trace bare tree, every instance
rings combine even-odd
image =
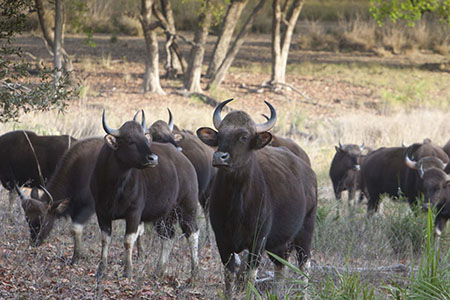
[[[61,54],[62,42],[63,20],[62,21],[63,9],[63,0],[55,0],[55,23],[53,52],[54,54],[54,66],[55,70],[54,85],[56,86],[61,76],[62,70],[62,52]]]
[[[165,93],[162,88],[160,84],[159,75],[159,58],[157,38],[155,30],[158,24],[154,23],[154,24],[151,23],[152,11],[153,0],[141,0],[141,14],[139,19],[141,23],[146,44],[146,67],[144,76],[143,87],[144,93],[149,91],[155,93],[164,95]]]
[[[248,0],[231,0],[226,14],[224,20],[223,18],[221,29],[216,43],[214,47],[212,58],[209,63],[208,69],[206,75],[207,78],[211,78],[220,66],[225,58],[230,44],[233,36],[233,33],[240,17],[242,12],[247,4]]]
[[[199,16],[198,23],[197,21],[198,26],[195,32],[193,44],[189,56],[188,67],[184,75],[184,87],[190,92],[202,92],[202,89],[200,85],[201,74],[201,70],[204,56],[206,39],[208,35],[208,31],[210,27],[212,19],[211,6],[210,0],[203,0],[202,7]]]
[[[155,2],[152,8],[155,17],[160,21],[160,26],[164,29],[166,36],[165,50],[166,54],[166,62],[164,63],[164,67],[166,71],[166,77],[171,78],[177,78],[179,74],[183,74],[187,68],[187,63],[178,46],[176,39],[177,34],[176,31],[175,21],[173,16],[173,12],[170,0],[160,0],[161,8],[160,12],[157,7]]]
[[[63,46],[63,0],[59,1],[55,1],[55,32],[57,28],[60,32],[56,35],[56,31],[54,37],[57,35],[59,40],[58,43],[55,43],[51,35],[51,30],[48,25],[45,21],[45,9],[42,0],[35,0],[35,5],[38,16],[39,22],[43,35],[44,43],[51,56],[54,56],[55,44],[59,44],[58,49],[62,57],[62,66],[57,67],[56,60],[61,61],[60,58],[54,58],[54,66],[57,70],[63,68],[65,72],[70,73],[73,71],[73,66],[71,58],[65,50]],[[56,24],[58,21],[58,25]]]
[[[239,50],[243,44],[256,18],[261,11],[265,4],[267,0],[260,0],[254,8],[252,12],[248,17],[244,25],[239,33],[236,37],[230,49],[226,52],[226,56],[223,58],[218,67],[211,75],[211,79],[208,85],[208,88],[213,87],[218,87],[222,82],[231,65]]]
[[[297,21],[304,3],[304,0],[287,0],[283,1],[279,0],[273,0],[273,14],[272,37],[272,71],[270,83],[273,89],[276,90],[280,89],[282,84],[285,84],[285,76],[289,50],[295,25]]]

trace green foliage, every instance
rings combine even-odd
[[[428,11],[437,13],[443,22],[447,23],[450,27],[450,0],[375,0],[371,0],[370,12],[377,22],[380,27],[388,17],[394,24],[399,20],[405,20],[409,26],[414,26],[417,21],[421,19],[423,13]]]
[[[426,220],[421,212],[414,213],[409,211],[405,214],[397,210],[391,217],[388,224],[388,230],[387,234],[394,252],[402,256],[406,257],[412,253],[417,254],[423,250],[423,246],[425,242],[426,236],[425,227],[426,229]]]
[[[45,68],[39,68],[38,72],[40,76],[38,83],[33,82],[29,80],[31,65],[23,59],[21,49],[13,46],[12,44],[15,34],[21,33],[24,29],[26,17],[25,12],[33,6],[30,0],[3,0],[0,5],[1,9],[0,28],[0,40],[2,44],[0,51],[0,122],[6,122],[12,120],[17,119],[21,111],[26,113],[30,111],[37,110],[43,111],[55,107],[63,110],[65,106],[64,100],[68,99],[74,94],[75,90],[70,86],[67,74],[61,77],[56,84],[53,81],[52,70]]]
[[[348,273],[344,273],[342,274],[336,271],[337,280],[335,280],[329,276],[328,277],[326,282],[323,287],[316,287],[316,295],[318,299],[328,299],[332,300],[343,299],[341,300],[360,299],[369,300],[374,299],[374,290],[361,282],[359,273],[354,274]]]
[[[418,271],[415,272],[412,265],[408,287],[404,288],[394,283],[386,287],[392,298],[400,300],[405,299],[434,299],[438,300],[443,299],[450,299],[450,271],[449,258],[447,257],[440,259],[440,249],[436,247],[435,242],[433,239],[433,214],[431,208],[429,207],[426,219],[426,238],[425,249],[420,262]]]

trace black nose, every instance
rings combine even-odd
[[[228,152],[222,152],[218,151],[214,153],[213,158],[213,164],[214,166],[218,166],[229,165],[230,155]]]

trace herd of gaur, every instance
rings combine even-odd
[[[169,109],[169,122],[159,120],[147,128],[144,111],[139,112],[117,129],[110,128],[103,110],[102,123],[106,136],[77,140],[69,136],[39,136],[30,131],[12,131],[0,136],[0,179],[3,187],[10,191],[10,210],[14,201],[14,191],[19,194],[33,245],[41,245],[49,235],[57,219],[63,216],[70,216],[72,223],[71,230],[74,242],[73,264],[83,257],[82,236],[84,224],[95,214],[101,231],[101,258],[97,271],[99,278],[106,272],[113,220],[124,219],[126,223],[124,242],[124,276],[133,275],[132,255],[136,243],[139,255],[144,250],[141,240],[145,222],[153,223],[162,245],[156,269],[159,276],[165,273],[175,233],[175,223],[179,224],[189,244],[192,277],[198,273],[198,251],[199,231],[197,223],[198,202],[208,217],[214,233],[221,260],[225,267],[225,290],[227,298],[232,298],[233,281],[239,262],[238,253],[248,250],[249,279],[256,280],[256,267],[265,249],[286,260],[294,249],[299,267],[305,267],[310,254],[317,208],[317,180],[306,152],[292,140],[270,133],[276,122],[277,114],[272,105],[266,101],[271,113],[264,124],[256,124],[245,111],[231,111],[222,119],[222,110],[232,99],[219,103],[213,114],[214,128],[201,127],[194,133],[176,127]],[[360,202],[364,195],[368,202],[368,213],[372,214],[378,209],[381,195],[387,194],[393,197],[403,196],[414,206],[419,195],[424,195],[424,206],[433,205],[438,210],[435,222],[435,235],[439,237],[450,215],[450,162],[450,142],[442,148],[427,140],[409,146],[382,148],[373,151],[361,145],[339,143],[329,169],[336,199],[341,200],[342,191],[348,190],[349,202],[354,200],[356,191],[360,190]],[[275,266],[275,280],[281,280],[283,263],[269,255]],[[33,188],[29,197],[20,189],[24,186]],[[40,197],[38,188],[43,190]]]

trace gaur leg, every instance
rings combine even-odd
[[[377,212],[379,206],[380,200],[380,194],[377,192],[373,192],[369,191],[368,197],[367,210],[367,215],[370,216]]]
[[[138,257],[141,258],[143,257],[144,252],[144,248],[142,240],[142,238],[145,232],[145,227],[143,222],[141,222],[138,228],[137,244],[138,252]]]
[[[436,217],[434,223],[434,235],[436,248],[439,248],[439,244],[441,235],[443,230],[444,229],[449,217],[450,216],[443,216],[439,213]]]
[[[133,273],[132,254],[134,245],[138,237],[138,230],[141,223],[140,220],[140,212],[127,217],[126,220],[126,233],[124,239],[124,260],[125,264],[124,269],[124,277],[131,277]]]
[[[302,228],[295,238],[294,243],[294,247],[297,253],[296,252],[297,257],[297,261],[299,268],[302,268],[307,261],[311,256],[311,246],[312,242],[315,223],[316,215],[316,208],[312,209],[305,217]]]
[[[162,277],[166,272],[166,265],[168,261],[174,243],[173,238],[175,233],[175,229],[173,225],[176,216],[173,212],[169,216],[160,221],[156,222],[156,230],[161,239],[161,250],[157,266],[156,271],[157,276]]]
[[[72,264],[76,264],[77,263],[79,259],[83,257],[82,240],[83,229],[84,225],[78,223],[72,222],[71,229],[71,231],[74,243],[74,250],[72,260]]]
[[[108,261],[108,257],[109,247],[111,243],[111,220],[105,219],[100,220],[100,218],[98,218],[99,224],[101,231],[102,245],[101,256],[101,260],[98,267],[97,272],[97,277],[101,278],[104,274]]]
[[[191,199],[187,198],[183,201],[181,201],[179,209],[180,209],[180,217],[179,222],[180,226],[188,241],[189,246],[190,250],[191,260],[191,275],[193,279],[197,276],[199,264],[198,253],[199,231],[196,219],[196,216],[198,204],[196,199]]]
[[[336,200],[340,202],[342,198],[342,189],[340,184],[333,184],[333,187],[335,195]]]

